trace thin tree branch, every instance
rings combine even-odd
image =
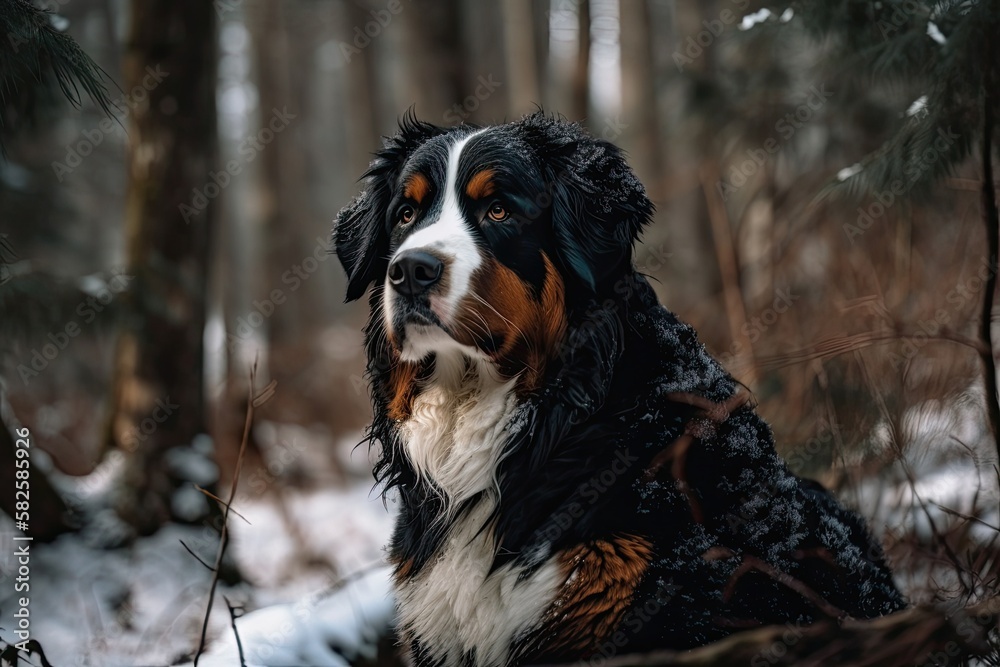
[[[239,661],[240,667],[247,667],[244,653],[240,637],[237,629],[236,622],[237,617],[235,608],[225,596],[223,598],[229,611],[231,622],[231,626],[234,634],[239,656]]]
[[[214,568],[206,562],[191,549],[183,540],[178,540],[188,553],[192,556],[207,569],[214,572]]]
[[[202,626],[198,649],[194,658],[194,666],[196,667],[206,645],[208,625],[217,587],[223,558],[228,541],[228,518],[231,511],[231,505],[235,497],[253,420],[255,408],[268,400],[274,394],[276,382],[272,381],[259,395],[255,395],[255,382],[257,370],[257,359],[250,371],[249,393],[243,434],[228,500],[224,505],[220,538],[208,600]]]
[[[835,665],[855,667],[898,667],[927,664],[938,655],[946,655],[949,661],[984,655],[990,650],[986,634],[997,627],[1000,598],[993,598],[959,610],[938,607],[916,607],[872,620],[861,621],[848,619],[839,624],[827,621],[803,627],[787,625],[762,627],[737,633],[717,642],[688,651],[661,651],[645,654],[610,655],[600,662],[602,667],[743,667],[760,664],[776,667],[796,665]]]

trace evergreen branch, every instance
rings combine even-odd
[[[107,116],[112,112],[105,80],[112,80],[79,46],[70,36],[58,30],[53,23],[51,12],[36,7],[27,0],[7,0],[0,4],[0,129],[8,130],[15,129],[22,121],[34,119],[38,103],[49,87],[55,86],[73,106],[80,107],[85,93]]]

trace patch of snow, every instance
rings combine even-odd
[[[909,117],[926,114],[927,112],[927,95],[922,95],[913,102],[906,111],[906,115]]]
[[[842,182],[850,178],[859,173],[863,170],[863,166],[859,162],[839,170],[836,177],[839,182]]]
[[[933,21],[928,21],[927,28],[927,35],[933,40],[940,45],[944,45],[947,43],[947,39]]]
[[[318,667],[348,667],[360,658],[371,661],[375,658],[378,639],[390,632],[395,614],[391,585],[390,567],[379,567],[344,585],[330,595],[308,597],[293,603],[272,606],[248,613],[237,619],[236,625],[248,667],[293,667],[301,665],[312,665]],[[198,662],[205,667],[228,667],[239,663],[238,648],[232,630],[221,637]]]
[[[739,27],[740,30],[745,31],[750,29],[756,25],[767,20],[772,14],[771,10],[767,8],[762,8],[756,12],[751,13],[744,16]]]
[[[272,498],[243,500],[243,489],[252,494],[257,478],[249,477],[234,501],[233,509],[246,518],[230,517],[231,550],[246,576],[260,586],[269,589],[280,588],[291,577],[303,575],[303,560],[310,556],[325,559],[337,574],[354,572],[382,558],[382,549],[387,542],[392,529],[393,513],[386,510],[378,493],[368,482],[360,482],[346,489],[326,488],[308,493],[286,491],[282,493],[284,508]],[[306,592],[311,584],[305,581],[301,592]],[[294,596],[301,591],[297,590],[288,591]],[[283,600],[278,595],[273,600]]]
[[[16,163],[8,161],[0,163],[0,181],[10,189],[19,191],[27,189],[33,179],[33,175],[31,171]]]
[[[80,290],[92,296],[98,297],[109,287],[102,274],[96,273],[80,277],[78,283]]]
[[[121,519],[115,511],[109,508],[105,508],[97,511],[80,533],[81,538],[87,546],[96,549],[114,549],[124,546],[133,533],[132,529]]]
[[[125,455],[121,450],[115,449],[108,452],[104,458],[90,474],[85,476],[74,476],[62,474],[56,468],[49,473],[50,480],[66,501],[77,510],[93,510],[106,505],[125,470]],[[35,450],[33,457],[42,450]]]
[[[217,464],[205,454],[191,447],[176,447],[169,450],[165,456],[165,461],[169,467],[170,472],[179,479],[192,482],[204,487],[212,484],[218,481],[219,471]]]
[[[200,433],[195,435],[190,445],[191,449],[200,454],[207,457],[211,457],[215,451],[214,442],[211,436],[205,433]]]
[[[138,540],[131,548],[109,548],[94,544],[94,531],[120,525],[115,518],[103,513],[104,528],[91,525],[84,533],[63,535],[53,543],[31,545],[31,636],[39,641],[53,665],[101,665],[105,667],[124,667],[139,664],[170,664],[187,649],[203,615],[211,572],[191,559],[178,540],[190,541],[198,529],[191,527],[168,526],[152,536]],[[9,643],[14,639],[12,615],[16,608],[14,587],[10,580],[0,575],[0,639]],[[214,613],[211,628],[220,634],[227,621],[224,608]],[[12,572],[9,553],[1,555],[0,573]],[[8,541],[13,529],[5,519],[0,531]]]
[[[366,476],[343,488],[274,493],[266,470],[260,478],[247,473],[233,507],[252,522],[230,516],[231,543],[227,554],[247,580],[237,585],[220,584],[209,626],[209,650],[214,656],[234,647],[226,598],[250,611],[236,623],[254,664],[341,665],[355,656],[365,656],[392,620],[393,601],[388,596],[388,568],[379,568],[332,594],[316,595],[366,566],[383,561],[382,547],[388,542],[393,518]],[[52,480],[67,495],[86,523],[78,533],[61,536],[54,543],[31,545],[31,603],[32,637],[38,639],[52,664],[116,667],[175,664],[182,656],[191,656],[196,648],[212,574],[184,549],[181,540],[208,564],[214,560],[219,534],[208,525],[168,525],[152,536],[135,538],[113,509],[124,457],[113,451],[91,475],[77,478],[53,473]],[[0,554],[0,640],[12,642],[17,597],[10,574],[17,571],[12,549]],[[16,534],[12,520],[0,514],[0,541]],[[269,653],[294,656],[285,662],[270,662]],[[215,665],[239,664],[237,659],[220,660]],[[192,443],[193,450],[204,450],[208,443]]]
[[[171,497],[171,510],[176,517],[185,521],[194,522],[208,515],[209,505],[209,499],[192,485],[185,485],[176,490]]]
[[[70,20],[64,16],[53,13],[49,13],[50,23],[54,29],[60,32],[64,32],[70,27]]]
[[[935,534],[967,522],[957,514],[978,517],[981,522],[969,521],[966,526],[970,539],[987,546],[997,540],[997,531],[989,526],[1000,526],[1000,491],[995,469],[997,454],[983,409],[984,399],[981,387],[972,387],[962,395],[946,400],[929,400],[911,407],[904,412],[895,431],[882,421],[871,436],[871,456],[889,456],[903,443],[903,459],[859,480],[843,499],[866,517],[875,534],[903,537],[914,536],[924,544],[936,541]],[[931,595],[931,580],[942,586],[955,573],[945,564],[923,573],[914,571],[912,567],[897,571],[897,582],[912,601]],[[860,456],[845,458],[844,465],[850,468],[862,463]]]

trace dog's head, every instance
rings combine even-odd
[[[590,137],[578,126],[536,113],[513,123],[482,128],[441,128],[405,117],[396,136],[388,138],[365,174],[365,188],[339,215],[334,230],[335,249],[348,275],[347,300],[358,299],[373,282],[373,317],[380,318],[389,344],[400,360],[413,363],[449,349],[488,359],[511,373],[539,367],[558,350],[573,310],[613,292],[618,279],[631,274],[633,246],[653,207],[619,150],[611,143]]]

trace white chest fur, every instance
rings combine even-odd
[[[490,574],[497,548],[489,530],[480,531],[495,506],[498,492],[495,473],[507,436],[506,430],[517,410],[514,381],[501,381],[486,363],[473,363],[438,357],[434,379],[415,399],[410,419],[401,425],[404,444],[410,461],[419,474],[432,480],[446,496],[450,512],[464,500],[486,491],[473,509],[456,519],[435,555],[415,577],[402,581],[397,590],[401,626],[416,637],[431,655],[449,665],[460,664],[463,654],[475,650],[476,664],[484,667],[501,666],[507,661],[509,647],[513,639],[536,625],[566,579],[562,568],[552,560],[519,582],[522,568],[506,565]]]
[[[489,574],[496,550],[492,537],[478,531],[494,506],[492,500],[486,499],[455,524],[435,558],[414,578],[405,581],[397,590],[401,627],[420,639],[422,646],[436,659],[442,660],[447,666],[460,664],[465,653],[475,649],[475,664],[484,667],[498,667],[506,664],[511,640],[536,626],[567,577],[555,560],[550,560],[528,577],[519,581],[521,569],[506,565]]]
[[[414,401],[410,418],[401,425],[404,444],[409,458],[417,473],[432,480],[447,497],[449,506],[453,507],[482,491],[496,486],[495,469],[506,438],[505,430],[517,406],[513,380],[499,380],[494,369],[484,362],[473,362],[467,367],[465,358],[451,358],[441,355],[438,359],[434,376]]]

